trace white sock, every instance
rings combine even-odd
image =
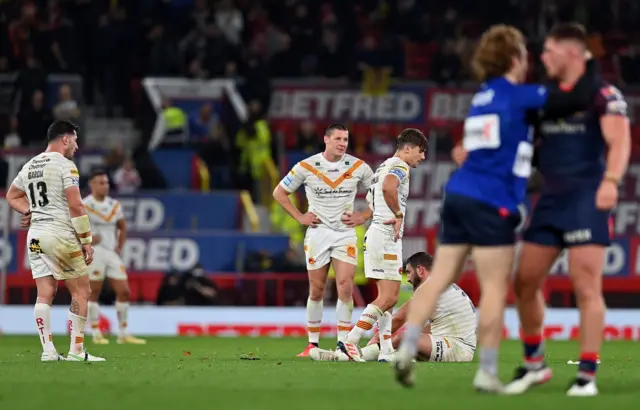
[[[362,358],[366,361],[377,361],[380,353],[380,347],[376,343],[369,345],[361,349],[362,354]]]
[[[345,341],[349,332],[351,329],[351,323],[353,307],[353,302],[346,303],[338,299],[336,306],[337,330],[338,337],[338,341]]]
[[[87,318],[79,316],[69,311],[68,316],[70,328],[70,353],[79,354],[84,351],[84,334],[86,323]]]
[[[347,337],[347,342],[354,344],[358,344],[365,332],[371,330],[374,324],[379,318],[383,313],[379,308],[372,304],[368,304],[356,324],[349,333]]]
[[[88,318],[92,331],[94,335],[100,331],[99,327],[99,323],[100,307],[98,302],[88,301]]]
[[[116,300],[115,307],[116,311],[118,320],[119,328],[119,337],[125,337],[126,333],[128,318],[129,302],[117,302]]]
[[[380,342],[380,346],[382,354],[387,355],[392,354],[394,350],[392,344],[392,316],[390,312],[386,312],[378,319]]]
[[[44,303],[36,303],[34,306],[34,315],[39,337],[43,350],[44,351],[50,351],[55,350],[52,337],[50,323],[51,325],[51,306]]]
[[[307,325],[308,337],[309,343],[313,343],[318,344],[320,335],[320,329],[322,321],[323,311],[323,300],[314,301],[308,298],[306,307],[307,319]]]

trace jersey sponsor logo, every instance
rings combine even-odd
[[[290,186],[293,181],[290,175],[287,175],[283,180],[283,184],[288,187],[289,186]]]
[[[492,101],[495,96],[495,91],[491,89],[488,90],[479,92],[474,95],[472,99],[471,104],[473,106],[483,106],[491,104]]]
[[[463,146],[468,152],[481,149],[494,149],[499,148],[501,144],[500,129],[500,121],[497,114],[489,114],[487,115],[480,115],[467,118],[464,124],[464,129]]]
[[[397,166],[396,166],[392,168],[391,168],[388,173],[397,176],[402,182],[407,176],[407,171],[401,167]]]

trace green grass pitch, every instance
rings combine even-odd
[[[151,338],[146,346],[119,345],[97,346],[88,345],[89,352],[108,358],[106,363],[40,363],[40,344],[35,337],[18,337],[0,336],[0,410],[72,410],[77,409],[102,410],[227,409],[231,410],[258,409],[278,410],[387,409],[450,409],[497,410],[501,409],[596,410],[640,409],[640,346],[634,342],[606,342],[599,373],[600,396],[595,398],[567,398],[564,389],[575,374],[576,367],[565,363],[578,353],[577,344],[568,342],[547,343],[548,361],[554,370],[554,378],[547,384],[519,397],[497,397],[478,394],[470,387],[476,364],[419,363],[417,385],[411,390],[402,389],[394,381],[388,363],[318,363],[294,357],[306,345],[303,339],[239,338]],[[505,382],[520,359],[521,349],[518,342],[505,342],[501,352],[500,374]],[[56,341],[59,350],[66,352],[68,338],[57,336]],[[246,354],[252,354],[261,360],[240,360]],[[324,347],[334,346],[334,340],[325,340]]]

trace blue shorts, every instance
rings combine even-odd
[[[440,244],[466,244],[476,246],[499,246],[515,244],[516,239],[516,229],[522,219],[519,211],[507,211],[469,197],[456,194],[446,194],[442,207],[439,240]]]
[[[539,198],[533,211],[531,219],[523,237],[524,241],[542,245],[564,248],[588,244],[595,244],[605,246],[609,246],[611,242],[609,220],[609,212],[598,210],[595,203],[596,191],[590,189],[558,194],[542,194]]]

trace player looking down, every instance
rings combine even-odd
[[[527,53],[523,36],[515,27],[497,24],[484,33],[475,52],[473,66],[482,84],[472,99],[469,113],[464,125],[463,148],[469,154],[458,170],[454,172],[446,186],[441,213],[440,240],[428,286],[422,286],[416,291],[409,309],[406,334],[396,355],[394,364],[397,381],[406,386],[413,385],[414,365],[412,361],[417,352],[417,344],[426,320],[433,314],[439,295],[459,278],[464,263],[470,252],[473,257],[481,291],[478,344],[480,365],[473,382],[476,389],[488,392],[502,392],[503,386],[497,375],[498,350],[502,336],[503,318],[509,279],[513,266],[515,250],[515,231],[521,219],[518,207],[524,199],[533,153],[533,132],[526,120],[528,110],[542,109],[550,116],[564,115],[586,109],[597,90],[594,72],[586,76],[568,93],[538,85],[521,85],[527,73]]]
[[[358,188],[365,190],[369,189],[373,175],[371,168],[363,161],[346,153],[349,137],[346,127],[340,124],[333,124],[326,129],[324,137],[326,148],[324,152],[312,156],[296,164],[274,190],[273,196],[286,211],[302,225],[308,226],[305,237],[304,245],[309,281],[309,296],[306,307],[307,315],[308,347],[298,357],[307,357],[311,349],[318,346],[323,313],[323,299],[330,262],[335,270],[338,299],[336,307],[338,341],[344,340],[351,327],[353,282],[358,259],[357,238],[354,226],[362,224],[372,216],[369,209],[362,213],[354,211],[354,203]],[[303,213],[290,202],[289,195],[297,190],[301,185],[305,185],[305,191],[309,206],[309,212]]]
[[[437,303],[434,316],[425,327],[418,342],[417,357],[418,361],[445,362],[469,362],[473,360],[476,343],[477,320],[474,306],[466,294],[455,284],[449,287],[440,297]],[[406,319],[406,315],[410,300],[399,308],[393,315],[390,328],[380,329],[362,350],[362,358],[366,361],[377,361],[382,351],[386,355],[392,354],[399,345],[403,335],[402,328]],[[432,256],[425,252],[418,252],[407,259],[404,268],[408,280],[412,285],[414,290],[424,282],[428,280],[432,263]],[[318,349],[311,349],[310,356],[313,360],[326,361],[346,361],[350,359],[339,350],[333,351]]]
[[[43,351],[40,361],[104,361],[105,359],[91,355],[84,349],[84,331],[86,326],[88,298],[91,292],[87,265],[92,264],[93,256],[91,225],[83,204],[79,188],[79,172],[71,160],[78,148],[77,139],[77,126],[67,121],[55,121],[47,130],[48,145],[45,151],[34,157],[25,164],[12,183],[6,196],[9,206],[24,215],[21,225],[30,227],[27,236],[28,257],[37,289],[37,299],[34,308],[34,315]],[[51,333],[51,306],[57,290],[57,283],[63,279],[72,298],[68,315],[71,338],[69,352],[66,359],[57,353]]]
[[[89,180],[91,194],[84,199],[84,204],[93,228],[93,243],[95,247],[94,260],[90,269],[91,293],[89,304],[89,319],[93,335],[93,342],[97,344],[108,344],[109,340],[101,332],[99,326],[99,305],[98,301],[105,278],[109,278],[111,287],[114,291],[116,296],[115,306],[119,328],[117,343],[146,344],[145,340],[134,337],[127,332],[127,328],[130,293],[127,275],[121,255],[127,236],[126,224],[119,201],[109,196],[109,182],[107,173],[103,170],[99,170],[92,173]]]
[[[518,311],[523,331],[524,365],[517,369],[514,380],[506,388],[507,393],[520,394],[532,386],[549,380],[552,372],[545,363],[542,341],[542,329],[545,305],[541,287],[553,264],[564,248],[569,250],[569,274],[572,280],[580,315],[580,361],[576,378],[567,392],[568,396],[593,396],[598,394],[595,378],[603,334],[605,306],[602,294],[602,271],[606,247],[610,244],[609,213],[617,205],[618,187],[626,171],[630,154],[630,131],[626,103],[619,89],[598,81],[598,91],[590,100],[590,105],[580,112],[557,119],[546,115],[542,116],[540,128],[542,137],[539,149],[539,170],[543,178],[543,186],[525,234],[514,285]],[[586,31],[578,24],[565,23],[557,26],[550,32],[545,42],[542,59],[551,82],[550,89],[560,90],[580,86],[579,78],[585,70]]]
[[[339,349],[354,361],[363,361],[359,344],[362,335],[378,322],[379,328],[387,332],[391,325],[391,310],[397,303],[402,277],[402,237],[404,226],[404,218],[409,190],[410,168],[416,168],[424,158],[428,145],[428,140],[422,132],[416,129],[409,128],[402,131],[397,138],[397,149],[395,155],[382,163],[376,171],[366,199],[373,214],[372,222],[365,235],[364,263],[365,267],[365,277],[376,280],[377,292],[376,299],[365,308],[357,323],[344,340],[338,342]],[[391,351],[383,349],[378,360],[385,361],[390,359]]]

